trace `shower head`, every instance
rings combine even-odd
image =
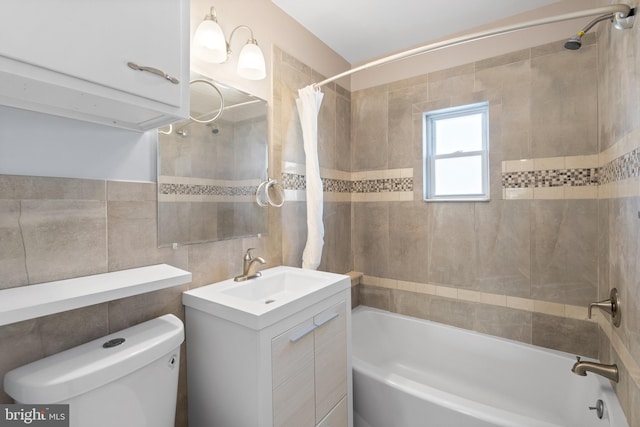
[[[570,50],[578,50],[582,45],[582,37],[592,28],[598,23],[607,20],[614,22],[614,27],[619,30],[631,28],[633,24],[635,12],[635,8],[631,8],[628,13],[624,14],[619,12],[606,14],[597,17],[590,22],[580,31],[565,42],[564,47]]]
[[[564,47],[569,50],[579,50],[582,45],[582,37],[585,33],[581,31],[579,33],[575,35],[570,38],[565,42]]]

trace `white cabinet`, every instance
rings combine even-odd
[[[186,305],[187,361],[189,408],[189,427],[320,427],[353,427],[350,334],[351,326],[350,289],[344,289],[278,322],[258,330],[229,321]]]
[[[346,301],[341,302],[294,327],[272,340],[273,427],[312,427],[319,423],[346,397],[348,372],[347,362]],[[346,411],[342,419],[337,415],[333,416],[334,422],[330,425],[345,427],[349,425]]]
[[[3,2],[0,20],[0,104],[125,128],[139,130],[152,129],[188,116],[189,44],[189,0],[118,0],[110,1],[88,0],[80,1],[8,0]],[[128,66],[132,62],[151,71],[137,71]]]

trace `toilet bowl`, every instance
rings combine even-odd
[[[176,316],[168,314],[12,370],[4,377],[4,389],[17,403],[30,404],[68,404],[70,427],[170,427],[174,426],[181,342],[185,341],[183,323]]]

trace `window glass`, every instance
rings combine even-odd
[[[478,151],[482,150],[483,138],[483,131],[482,114],[470,114],[472,115],[445,118],[434,121],[435,129],[435,154],[438,155],[460,152]]]
[[[488,103],[481,103],[424,113],[424,196],[425,200],[489,200],[488,111]]]

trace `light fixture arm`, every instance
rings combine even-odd
[[[249,31],[250,35],[250,39],[246,42],[257,45],[258,44],[250,27],[249,27],[245,25],[240,25],[233,29],[231,33],[230,34],[229,39],[227,42],[227,53],[230,54],[232,53],[230,46],[232,39],[236,31],[240,29],[245,29]]]
[[[218,22],[217,18],[217,14],[213,5],[212,7],[211,5],[209,13],[205,15],[204,20],[211,20],[215,22]]]

